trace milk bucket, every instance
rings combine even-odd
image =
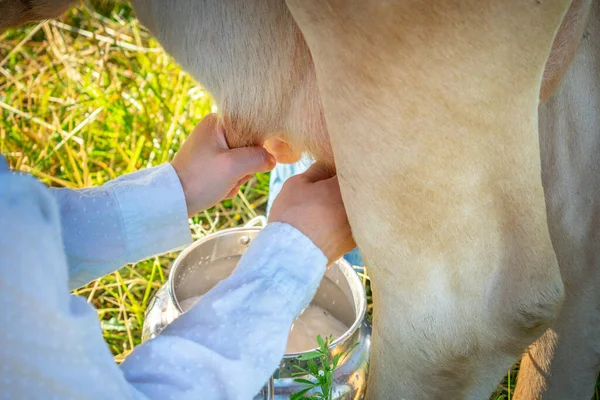
[[[182,252],[175,261],[171,269],[168,282],[159,289],[151,301],[146,312],[142,335],[142,342],[157,336],[169,324],[183,312],[182,302],[186,299],[204,294],[223,279],[228,277],[237,264],[238,260],[261,230],[256,224],[261,222],[265,224],[265,217],[257,217],[244,227],[228,229],[209,235],[195,242]],[[333,341],[329,348],[333,355],[343,352],[350,352],[340,362],[334,376],[334,399],[362,399],[365,393],[370,345],[371,326],[366,317],[366,297],[363,286],[358,276],[349,263],[342,258],[329,267],[311,304],[322,308],[349,327],[344,333]],[[285,354],[278,368],[272,377],[255,399],[284,400],[306,387],[294,381],[295,378],[311,379],[305,376],[291,377],[296,370],[293,365],[305,366],[305,362],[297,360],[298,356],[306,352]]]

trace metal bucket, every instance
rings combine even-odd
[[[171,269],[168,282],[159,289],[151,301],[146,312],[142,333],[142,342],[155,337],[169,324],[183,312],[179,301],[204,294],[220,281],[228,277],[237,263],[224,261],[234,260],[242,255],[262,228],[252,226],[259,222],[266,223],[264,217],[258,217],[249,222],[245,227],[228,229],[207,236],[195,242],[182,252],[175,261]],[[366,317],[366,297],[362,283],[350,264],[342,258],[329,267],[312,302],[325,309],[350,327],[344,334],[331,343],[330,350],[333,354],[351,350],[340,362],[334,376],[334,399],[355,400],[363,398],[366,390],[366,383],[370,345],[371,326]],[[296,378],[311,379],[307,377],[291,377],[296,370],[293,365],[303,366],[304,362],[297,359],[302,353],[284,354],[280,365],[272,377],[255,399],[289,399],[290,395],[298,392],[305,387],[293,380]],[[196,273],[203,279],[192,279]]]

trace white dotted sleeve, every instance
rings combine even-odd
[[[136,348],[119,369],[102,337],[96,310],[81,297],[69,295],[67,283],[69,270],[60,235],[62,216],[50,192],[32,177],[2,172],[3,168],[0,156],[0,306],[4,323],[0,333],[0,394],[7,399],[207,399],[251,399],[278,365],[283,354],[291,322],[311,299],[325,270],[326,258],[311,241],[292,227],[282,224],[270,224],[254,241],[231,277],[221,282],[187,313],[178,319],[160,336]]]
[[[191,238],[187,217],[187,209],[181,184],[171,164],[167,163],[160,166],[122,176],[99,187],[79,190],[59,189],[50,190],[59,205],[61,221],[63,241],[69,267],[69,288],[76,288],[113,271],[130,262],[136,262],[155,255],[180,248],[190,243]]]
[[[2,172],[0,167],[0,308],[2,312],[3,325],[0,334],[0,399],[126,399],[132,397],[131,388],[114,362],[107,345],[103,340],[96,310],[82,298],[69,295],[67,262],[61,239],[60,216],[56,203],[45,186],[30,176]]]

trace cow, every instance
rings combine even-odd
[[[219,105],[228,140],[234,147],[277,140],[298,151],[309,151],[321,162],[336,169],[355,238],[371,270],[375,304],[373,350],[367,399],[486,398],[518,356],[560,316],[564,287],[547,220],[562,221],[561,208],[551,207],[548,215],[543,187],[538,128],[538,97],[547,98],[558,85],[581,38],[592,3],[588,1],[517,1],[321,2],[306,0],[239,2],[165,2],[137,0],[133,2],[140,19],[172,55],[213,94]],[[525,396],[541,396],[545,386],[541,384]],[[525,375],[540,380],[528,368],[528,355],[524,363]],[[519,393],[527,392],[520,382]]]
[[[211,92],[217,102],[228,142],[233,147],[264,143],[282,161],[290,162],[306,151],[338,175],[354,236],[370,269],[374,292],[375,312],[368,399],[486,398],[506,371],[525,349],[516,396],[522,399],[590,398],[599,366],[598,341],[599,249],[596,199],[600,198],[598,100],[600,4],[589,0],[446,0],[394,1],[237,0],[133,0],[137,16],[176,60]],[[40,18],[52,0],[18,2],[22,10],[5,13],[15,21]],[[0,2],[0,12],[10,2]]]

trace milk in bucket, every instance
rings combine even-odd
[[[326,307],[335,308],[336,301],[343,302],[346,298],[340,293],[336,293],[336,286],[330,286],[330,290],[320,296],[303,311],[294,322],[290,330],[285,354],[298,353],[317,348],[316,336],[320,335],[324,338],[332,335],[334,340],[343,335],[348,330],[349,325],[337,319]],[[209,281],[216,277],[213,273],[218,274],[219,278],[223,278],[233,270],[239,261],[239,257],[228,257],[204,269],[198,271],[197,275],[193,272],[188,273],[180,285],[180,293],[196,294],[178,301],[183,312],[188,311],[201,297],[207,287],[203,284],[207,276]]]
[[[310,350],[316,347],[316,338],[318,334],[325,338],[331,334],[335,340],[346,332],[349,327],[336,318],[326,310],[316,305],[311,304],[300,314],[291,327],[286,348],[286,354],[298,353]],[[181,309],[185,312],[191,308],[202,296],[194,296],[180,302]]]

